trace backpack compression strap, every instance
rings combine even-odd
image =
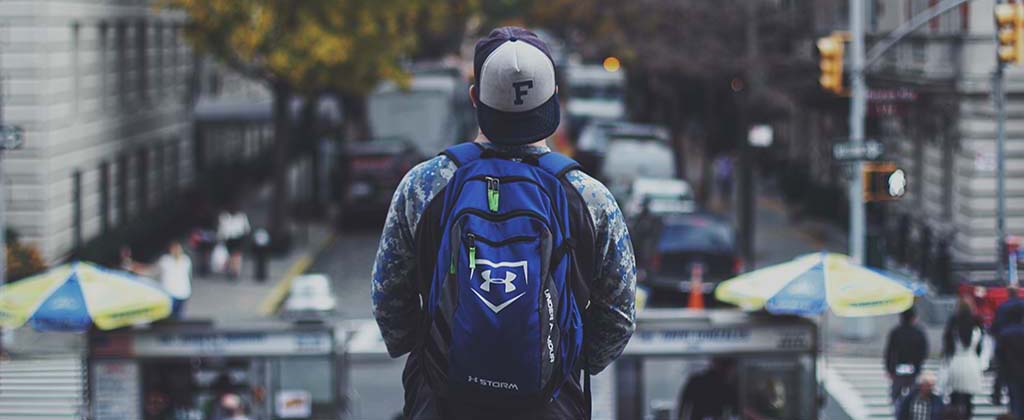
[[[481,157],[484,150],[482,146],[475,142],[465,142],[450,147],[440,154],[450,158],[458,167],[460,167]]]

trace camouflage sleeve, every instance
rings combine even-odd
[[[591,177],[579,171],[574,171],[568,175],[569,179],[580,192],[587,204],[594,222],[598,263],[596,275],[591,284],[591,302],[585,327],[587,339],[584,350],[588,361],[588,370],[592,375],[600,372],[620,355],[635,329],[635,299],[636,269],[630,237],[622,214],[614,198],[605,186]]]
[[[414,331],[419,325],[422,310],[415,282],[416,256],[414,236],[419,219],[432,199],[446,184],[454,172],[454,164],[445,157],[436,157],[414,167],[403,178],[393,196],[384,227],[373,267],[371,296],[373,311],[389,353],[393,358],[409,352],[415,344],[416,335]]]

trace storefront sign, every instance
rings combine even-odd
[[[815,340],[812,329],[795,326],[725,326],[719,327],[685,328],[663,328],[637,331],[627,346],[624,355],[706,355],[757,352],[789,352],[812,351]]]
[[[133,360],[114,359],[110,360],[97,360],[92,363],[91,402],[94,420],[141,420],[139,387],[140,387],[138,366]]]
[[[135,336],[133,346],[133,355],[147,357],[210,356],[255,356],[328,354],[332,351],[333,341],[331,335],[325,331],[295,332],[254,332],[185,332],[140,334]]]
[[[312,414],[312,404],[310,392],[303,390],[281,390],[276,394],[275,403],[275,410],[277,417],[287,419],[302,419],[309,418]]]

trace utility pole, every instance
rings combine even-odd
[[[997,254],[996,265],[997,281],[1002,282],[1006,279],[1004,266],[1006,229],[1005,224],[1005,124],[1006,117],[1005,110],[1004,63],[997,60],[996,68],[993,74],[992,84],[993,88],[993,97],[996,116],[996,184],[997,203],[996,208],[996,235],[997,245],[996,250]]]
[[[739,175],[739,207],[740,211],[739,218],[741,237],[741,250],[746,270],[750,271],[756,268],[756,220],[755,213],[756,209],[755,200],[756,190],[754,172],[754,159],[752,147],[747,133],[753,122],[751,117],[752,113],[749,104],[743,108],[743,128],[741,132]],[[748,98],[761,87],[761,74],[756,64],[759,57],[757,29],[757,8],[760,2],[753,0],[744,1],[745,9],[745,30],[746,58],[748,62],[746,78],[748,83],[747,94]]]
[[[849,140],[854,147],[861,147],[864,142],[866,98],[867,89],[864,73],[865,64],[864,23],[865,8],[863,0],[849,0],[849,11],[851,41],[850,58],[851,98],[849,119],[850,131]],[[865,260],[865,216],[862,173],[863,169],[863,162],[858,160],[852,163],[852,171],[849,188],[849,202],[850,206],[849,215],[849,248],[850,254],[856,264],[863,264]]]

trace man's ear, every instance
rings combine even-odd
[[[475,84],[471,84],[469,88],[469,96],[473,107],[476,108],[477,106],[477,100],[478,100],[476,91]]]

